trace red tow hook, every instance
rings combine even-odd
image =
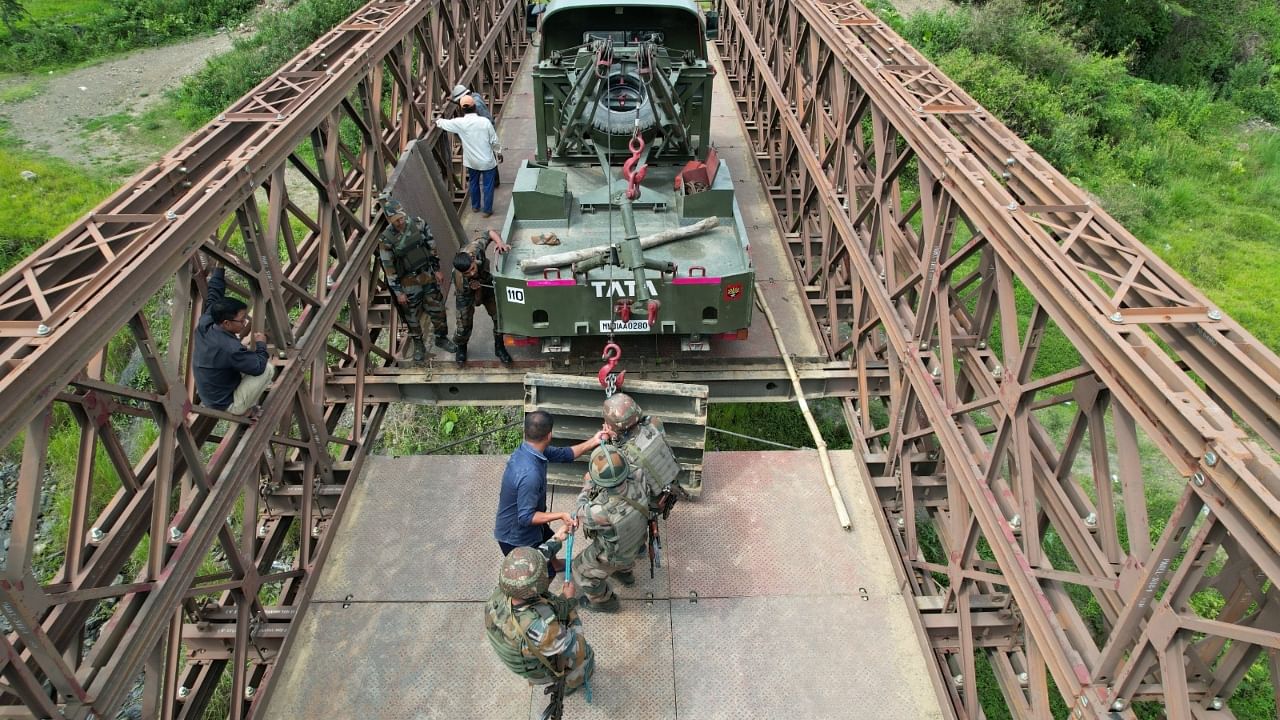
[[[598,380],[602,388],[604,388],[607,396],[611,395],[624,383],[626,370],[613,375],[616,368],[622,352],[620,346],[613,342],[608,342],[603,350],[602,358],[605,362],[598,374]]]
[[[630,321],[632,312],[632,304],[630,300],[620,300],[616,305],[615,310],[620,320],[624,325]]]
[[[650,299],[648,304],[647,313],[648,322],[651,330],[656,323],[660,306],[660,302],[655,299]]]

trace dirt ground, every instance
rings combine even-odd
[[[8,122],[11,135],[29,146],[80,165],[126,157],[134,152],[111,127],[100,128],[86,137],[85,126],[90,119],[121,113],[138,114],[160,101],[164,91],[174,87],[185,77],[199,70],[209,58],[232,48],[232,38],[226,32],[182,43],[144,50],[79,69],[47,76],[12,76],[0,82],[0,88],[34,84],[40,89],[33,97],[0,106],[0,116]]]

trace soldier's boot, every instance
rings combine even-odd
[[[447,333],[435,335],[435,346],[445,350],[448,352],[457,352],[458,346],[448,337]]]
[[[502,335],[494,335],[494,351],[497,358],[503,365],[510,365],[513,361],[508,351],[506,350]]]
[[[608,613],[617,612],[620,608],[620,602],[618,596],[611,592],[608,597],[598,601],[593,600],[584,594],[580,597],[579,604],[582,609]]]
[[[464,366],[467,360],[467,348],[465,344],[456,344],[455,349],[455,362],[460,367]]]
[[[621,571],[614,574],[614,576],[624,587],[630,587],[635,585],[636,581],[633,571],[629,570]]]
[[[412,337],[413,351],[413,358],[414,362],[423,362],[426,354],[426,350],[424,342],[421,337]]]

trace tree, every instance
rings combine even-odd
[[[11,35],[20,35],[15,23],[25,17],[29,17],[29,13],[26,9],[22,0],[0,0],[0,19],[9,31]]]

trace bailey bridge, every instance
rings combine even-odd
[[[601,659],[592,704],[571,697],[566,717],[1116,717],[1225,718],[1246,672],[1261,660],[1279,683],[1280,361],[863,6],[850,0],[719,0],[715,141],[736,177],[763,302],[747,340],[692,357],[652,343],[627,350],[628,379],[705,385],[712,403],[838,398],[854,449],[827,453],[838,496],[824,483],[820,451],[707,454],[702,498],[679,506],[665,526],[666,563],[624,596],[623,612],[584,620]],[[523,0],[376,0],[354,14],[0,280],[0,441],[23,449],[0,595],[6,627],[0,664],[0,717],[114,718],[125,705],[156,718],[536,717],[542,698],[500,666],[483,643],[480,615],[500,557],[488,535],[501,457],[371,457],[391,403],[523,405],[527,373],[594,375],[599,348],[583,347],[554,362],[521,348],[511,369],[483,356],[460,371],[444,356],[412,369],[396,364],[405,337],[374,267],[377,193],[397,177],[418,172],[419,203],[447,244],[482,226],[461,208],[460,158],[430,123],[459,81],[491,98],[507,151],[506,178],[532,146],[529,47]],[[256,424],[192,404],[191,331],[204,285],[202,257],[222,262],[275,346],[276,375]],[[51,427],[78,427],[74,468],[51,468]],[[70,492],[65,524],[42,523],[51,472]],[[107,348],[137,347],[145,372],[122,374]],[[1071,369],[1037,372],[1044,345],[1076,359]],[[62,565],[51,577],[32,568],[52,554]]]

